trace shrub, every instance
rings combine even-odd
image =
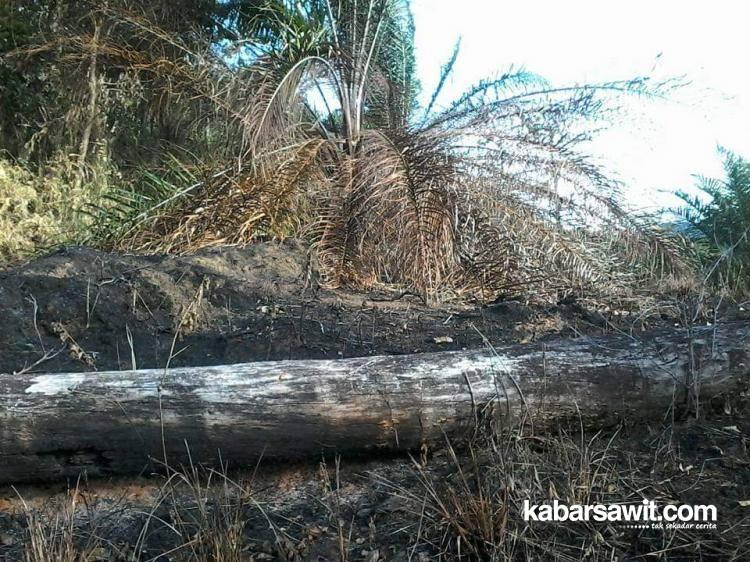
[[[0,159],[0,263],[6,263],[26,258],[68,242],[74,241],[86,227],[86,223],[77,211],[93,197],[90,186],[75,187],[67,181],[63,163],[44,174],[34,174],[18,163]]]

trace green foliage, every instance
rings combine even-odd
[[[22,166],[4,159],[0,159],[0,264],[24,259],[51,248],[77,239],[87,226],[79,218],[78,211],[90,202],[88,191],[82,188],[77,189],[63,179],[63,173],[42,177],[34,174]]]
[[[682,218],[681,226],[689,237],[695,242],[707,270],[707,274],[713,281],[734,291],[748,291],[750,287],[750,236],[750,162],[726,149],[719,149],[724,161],[725,178],[721,179],[702,177],[697,178],[696,187],[702,195],[695,196],[682,191],[677,194],[684,202],[685,206],[674,211]]]
[[[284,0],[262,0],[258,2],[239,2],[235,4],[230,21],[231,26],[243,37],[250,37],[254,39],[247,46],[255,56],[270,55],[289,62],[298,61],[307,56],[324,56],[332,46],[325,24],[326,14],[324,2],[295,2]]]
[[[180,179],[174,177],[171,155],[178,146],[181,153],[196,154],[196,160],[221,160],[238,152],[238,137],[228,116],[218,114],[216,100],[208,99],[206,87],[221,82],[220,67],[215,70],[200,59],[221,39],[229,3],[212,0],[176,0],[154,2],[135,0],[65,2],[58,0],[0,0],[0,153],[20,163],[40,177],[19,182],[17,189],[24,187],[24,200],[41,199],[45,205],[33,204],[36,209],[52,203],[62,191],[76,194],[73,207],[63,205],[57,214],[68,217],[65,233],[56,231],[57,218],[45,216],[40,234],[26,235],[14,227],[6,237],[14,239],[0,259],[13,259],[30,254],[29,240],[37,240],[40,249],[73,240],[94,243],[109,241],[114,232],[125,232],[133,216],[172,193],[166,186],[159,186],[155,178],[164,172],[167,181],[182,186]],[[0,207],[17,209],[18,194],[5,187],[0,197]]]
[[[0,124],[0,148],[13,156],[41,166],[62,156],[75,155],[79,161],[81,180],[87,180],[88,166],[97,166],[102,157],[110,161],[115,169],[127,170],[139,164],[158,164],[165,145],[172,144],[191,150],[203,150],[207,145],[204,130],[199,124],[205,119],[206,103],[194,97],[170,68],[181,65],[194,65],[204,51],[211,49],[224,33],[223,20],[229,8],[224,3],[213,0],[189,0],[165,1],[127,0],[67,2],[51,0],[3,0],[0,4]]]
[[[35,26],[41,13],[41,6],[35,2],[19,2],[8,0],[1,0],[0,5],[0,101],[0,150],[4,150],[16,156],[20,156],[24,142],[28,139],[27,135],[32,124],[32,118],[44,105],[49,95],[49,85],[45,79],[43,64],[39,61],[11,61],[5,56],[10,52],[29,46],[36,32]]]
[[[107,245],[127,236],[134,230],[151,223],[157,218],[170,211],[170,204],[189,194],[199,183],[196,177],[187,165],[174,156],[170,156],[170,167],[158,174],[148,169],[141,169],[139,179],[131,183],[111,188],[95,201],[87,203],[80,212],[90,218],[88,230],[79,241],[87,244]]]

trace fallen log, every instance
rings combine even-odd
[[[409,450],[490,419],[500,422],[509,415],[526,414],[538,427],[571,416],[588,424],[603,425],[625,419],[637,420],[663,416],[670,406],[692,405],[748,391],[750,384],[750,323],[737,323],[695,330],[690,337],[684,329],[657,333],[643,340],[622,336],[503,346],[495,349],[329,360],[265,362],[220,366],[109,372],[0,375],[0,483],[73,478],[84,472],[92,476],[150,471],[166,460],[172,467],[190,461],[216,467],[220,462],[252,466],[262,458],[292,459],[318,456],[327,451],[352,452]]]

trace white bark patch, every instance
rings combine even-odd
[[[32,378],[33,383],[29,387],[25,389],[25,394],[42,394],[48,396],[53,396],[62,394],[66,394],[74,390],[87,379],[86,373],[72,373],[70,374],[56,374],[42,375]]]
[[[442,371],[442,374],[449,376],[458,376],[471,371],[489,374],[496,374],[500,373],[507,374],[512,374],[518,361],[510,357],[499,355],[494,355],[473,360],[469,359],[462,359],[456,363],[449,369]]]

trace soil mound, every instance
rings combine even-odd
[[[302,244],[292,242],[262,243],[243,248],[208,249],[189,256],[152,256],[114,255],[83,247],[69,247],[29,263],[0,271],[0,308],[3,322],[0,332],[0,372],[11,373],[26,369],[45,372],[126,369],[170,366],[207,365],[266,360],[342,357],[456,349],[482,346],[486,336],[492,342],[527,341],[548,336],[600,331],[607,321],[574,305],[527,306],[517,302],[503,302],[488,306],[426,306],[416,295],[379,293],[361,294],[319,288],[318,275]]]

